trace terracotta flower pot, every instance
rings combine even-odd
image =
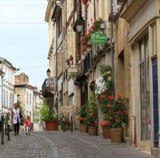
[[[45,123],[46,127],[46,130],[49,131],[58,130],[58,121],[49,120],[51,121],[46,121]]]

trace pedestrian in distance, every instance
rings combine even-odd
[[[30,115],[29,117],[28,115],[25,121],[25,129],[26,135],[30,135],[32,127],[32,123],[30,119]]]
[[[14,107],[12,110],[12,119],[14,130],[14,134],[17,135],[19,134],[19,129],[21,121],[20,114],[20,109],[17,103],[16,104],[15,102]]]

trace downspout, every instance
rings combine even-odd
[[[32,115],[33,121],[32,119],[33,127],[32,127],[34,131],[34,113],[35,101],[35,91],[33,89],[33,102],[32,106],[33,104],[32,109]]]
[[[96,4],[95,0],[94,1],[94,20],[96,20]]]
[[[112,96],[115,97],[115,81],[114,76],[115,78],[114,73],[114,42],[113,27],[113,22],[111,22],[111,58],[112,72],[112,85],[113,87]],[[114,3],[113,5],[113,0],[111,0],[111,14],[113,14],[113,7]]]

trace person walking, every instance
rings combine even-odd
[[[14,129],[15,136],[16,135],[20,134],[19,133],[19,129],[21,120],[20,115],[20,109],[18,105],[17,104],[16,102],[14,105],[14,108],[12,110],[12,118]]]
[[[32,127],[32,123],[30,119],[30,115],[29,117],[28,115],[25,121],[25,127],[26,135],[30,135]]]

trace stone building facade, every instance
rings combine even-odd
[[[40,122],[38,120],[39,117],[36,115],[39,108],[43,102],[44,98],[42,96],[41,92],[38,91],[37,87],[35,87],[29,84],[29,77],[24,73],[20,73],[20,74],[15,76],[15,92],[17,100],[20,104],[20,107],[21,105],[24,112],[24,117],[29,116],[31,117],[31,121],[33,122],[36,129],[38,130],[40,128],[38,127]]]
[[[158,45],[159,39],[158,33],[160,28],[159,15],[160,4],[159,0],[108,0],[77,0],[73,1],[61,0],[49,0],[47,6],[45,19],[48,23],[50,29],[49,34],[49,43],[50,43],[48,56],[52,76],[54,79],[54,105],[57,106],[59,114],[63,113],[69,117],[73,116],[75,108],[85,104],[90,97],[99,93],[91,88],[95,83],[99,84],[100,78],[99,65],[110,65],[112,68],[112,79],[114,86],[112,94],[115,96],[120,93],[129,98],[129,123],[126,129],[126,137],[128,141],[145,150],[154,153],[159,147],[159,116],[160,112],[159,107],[159,75],[158,71],[159,65],[159,54],[160,46]],[[94,22],[100,19],[103,21],[104,27],[97,31],[107,34],[107,45],[91,43],[91,47],[82,51],[82,38],[88,34]],[[100,125],[103,116],[100,110],[98,112],[98,132],[100,136],[102,132]],[[83,26],[83,30],[78,32],[77,27],[80,21]],[[95,65],[92,57],[99,57],[97,62]],[[74,117],[75,125],[78,129],[78,122]],[[100,52],[104,55],[99,56]]]

